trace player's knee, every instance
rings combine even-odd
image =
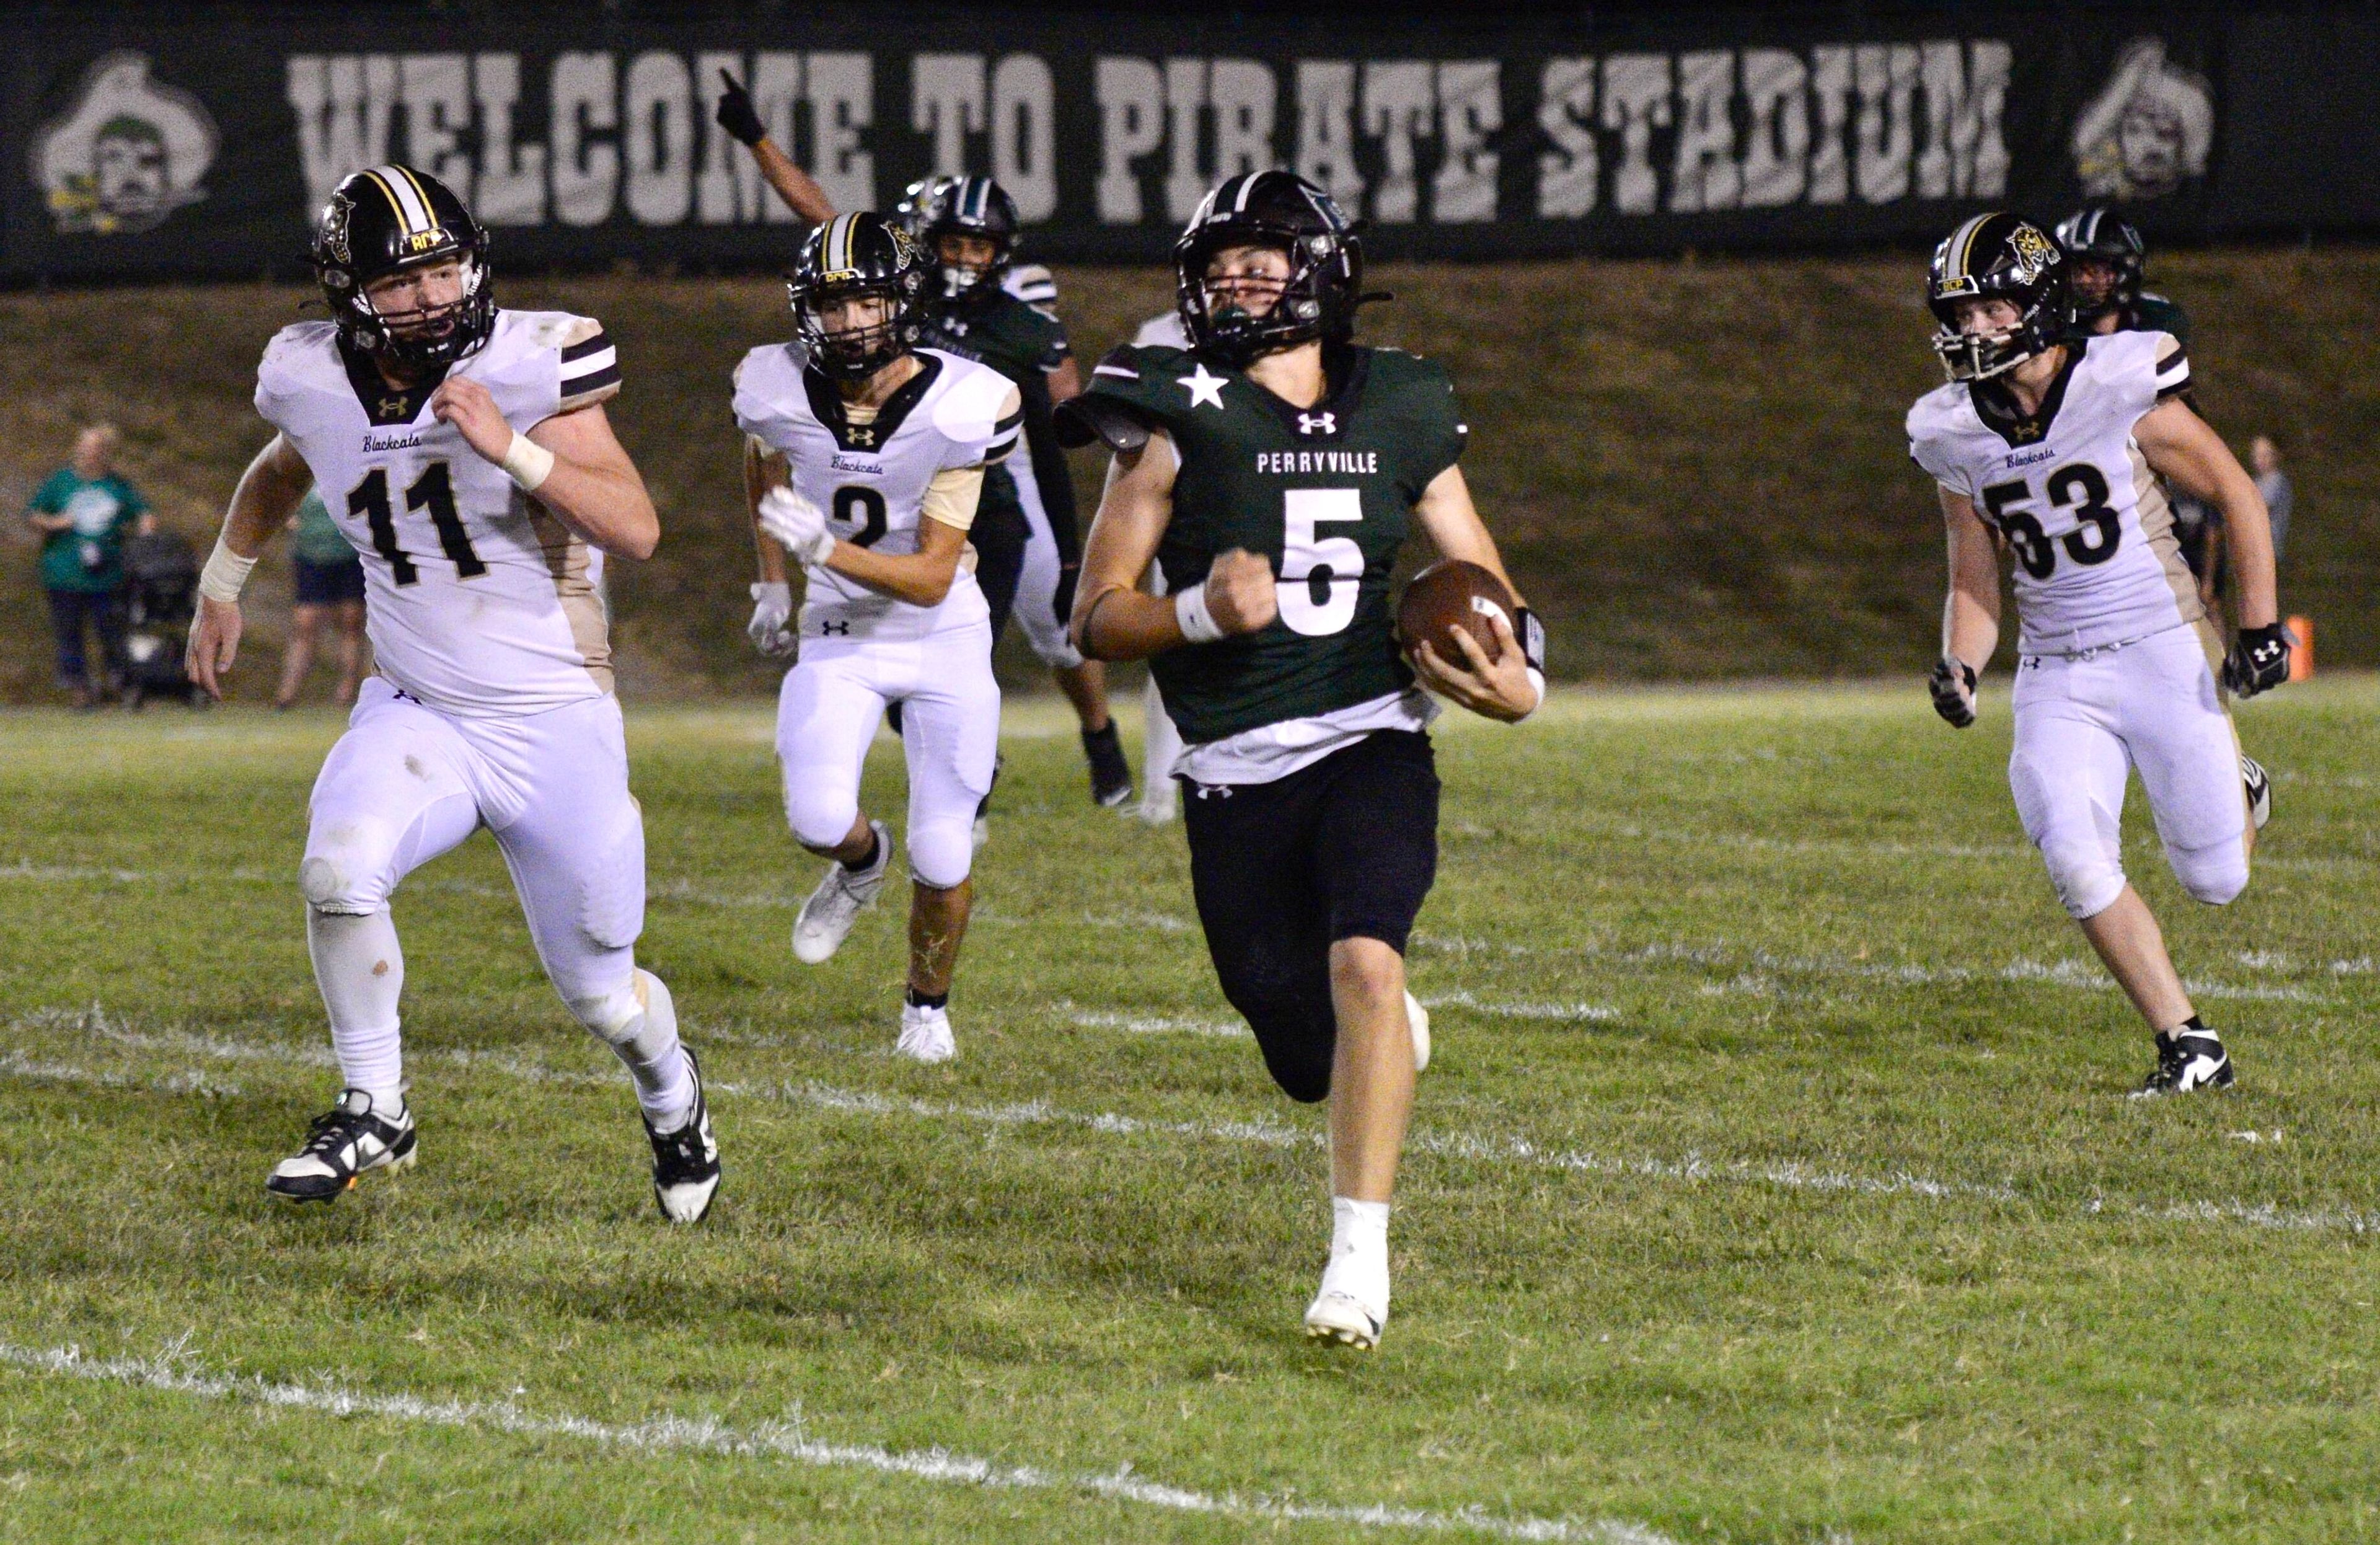
[[[2128,882],[2119,863],[2095,843],[2054,844],[2043,845],[2042,851],[2053,884],[2064,906],[2076,920],[2084,920],[2108,908],[2120,896]]]
[[[386,903],[392,887],[387,872],[391,844],[375,839],[377,834],[366,822],[343,822],[315,833],[299,870],[300,887],[308,905],[319,913],[364,916],[379,911]]]
[[[934,889],[950,889],[965,882],[970,875],[973,854],[972,813],[962,816],[940,818],[915,823],[908,835],[907,851],[912,878],[919,884]]]
[[[2232,842],[2211,848],[2172,855],[2173,867],[2185,890],[2197,901],[2215,906],[2228,905],[2244,892],[2250,878],[2249,861],[2242,843]]]
[[[658,1008],[667,1024],[676,1024],[676,1011],[669,1002],[669,990],[652,971],[636,971],[620,987],[564,999],[571,1008],[571,1017],[615,1046],[634,1039]]]
[[[785,790],[785,809],[789,826],[797,842],[813,850],[832,849],[850,838],[859,814],[856,798],[837,791],[788,781]]]
[[[1342,999],[1352,996],[1365,1002],[1401,1002],[1405,987],[1405,969],[1402,955],[1385,941],[1365,937],[1354,937],[1336,941],[1330,949],[1330,965],[1334,995]]]

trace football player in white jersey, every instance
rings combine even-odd
[[[364,560],[368,628],[379,667],[315,783],[302,870],[309,944],[346,1088],[266,1184],[271,1194],[294,1200],[332,1199],[370,1170],[410,1165],[418,1141],[403,1075],[398,1010],[405,967],[388,901],[405,875],[489,826],[504,856],[545,971],[577,1019],[612,1046],[630,1073],[650,1141],[656,1198],[667,1218],[692,1223],[709,1209],[722,1173],[697,1065],[679,1040],[669,990],[634,959],[645,903],[643,826],[628,785],[622,714],[613,694],[605,609],[597,588],[603,556],[647,557],[661,534],[651,500],[600,405],[619,389],[617,356],[598,322],[570,314],[496,309],[481,229],[452,189],[414,168],[383,164],[343,179],[319,220],[312,258],[334,320],[293,324],[272,340],[259,371],[256,407],[277,432],[242,477],[200,585],[203,600],[188,651],[191,676],[217,696],[242,632],[237,593],[257,555],[313,483]]]
[[[891,857],[891,832],[861,812],[857,798],[867,751],[889,704],[900,703],[909,785],[910,964],[897,1050],[926,1063],[956,1055],[946,1004],[971,907],[972,826],[995,769],[1001,698],[990,663],[990,610],[965,557],[985,470],[1017,447],[1025,408],[1018,387],[991,367],[914,344],[929,263],[903,225],[866,213],[836,216],[806,238],[788,283],[797,340],[752,349],[736,370],[733,410],[747,439],[747,483],[759,536],[753,637],[770,653],[795,647],[785,629],[789,556],[808,576],[798,623],[798,661],[783,682],[777,730],[787,819],[797,842],[832,861],[794,924],[793,953],[807,965],[830,959],[883,884]]]
[[[1974,722],[1976,678],[1995,651],[1999,630],[1999,549],[2012,553],[2019,633],[2010,781],[2025,831],[2043,856],[2060,899],[2155,1033],[2157,1063],[2140,1092],[2154,1096],[2231,1084],[2234,1074],[2219,1035],[2200,1019],[2171,961],[2156,922],[2120,865],[2120,814],[2130,771],[2139,769],[2170,868],[2192,896],[2223,906],[2245,889],[2254,834],[2270,809],[2264,771],[2241,755],[2219,686],[2242,698],[2281,684],[2288,671],[2266,511],[2253,483],[2218,436],[2181,400],[2191,376],[2182,345],[2160,331],[2063,338],[2063,255],[2046,233],[2010,214],[1967,220],[1936,251],[1927,283],[1937,348],[1950,380],[1915,404],[1906,420],[1912,456],[1936,481],[1948,529],[1949,578],[1941,657],[1930,678],[1936,710],[1957,728]],[[2167,487],[2216,505],[2236,539],[2241,627],[2227,656],[2178,550]]]

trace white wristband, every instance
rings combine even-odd
[[[1174,597],[1174,611],[1177,624],[1185,640],[1191,643],[1205,643],[1221,639],[1226,636],[1213,617],[1207,604],[1204,582],[1188,586]]]
[[[524,493],[533,493],[551,473],[557,459],[551,451],[516,432],[499,465]]]
[[[237,605],[246,580],[258,561],[257,557],[242,557],[228,548],[225,534],[219,532],[218,541],[200,576],[198,589],[201,596],[225,605]]]
[[[1521,716],[1524,721],[1543,706],[1547,687],[1545,674],[1540,670],[1533,666],[1527,669],[1527,677],[1536,695],[1536,700],[1528,712]]]
[[[822,530],[810,545],[807,553],[798,555],[808,567],[824,567],[832,555],[839,540],[831,530]]]

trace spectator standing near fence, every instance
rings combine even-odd
[[[27,521],[42,537],[39,563],[55,637],[59,684],[72,692],[78,708],[94,707],[113,683],[123,653],[122,541],[127,533],[151,529],[147,504],[112,465],[120,436],[114,425],[101,423],[86,427],[78,436],[70,461],[42,484],[28,505]],[[86,632],[97,634],[99,668],[91,668]]]
[[[355,702],[362,672],[365,580],[360,557],[333,519],[317,488],[308,493],[287,525],[294,535],[295,606],[274,705],[278,711],[293,707],[312,665],[324,620],[333,624],[340,674],[335,701],[343,707]]]
[[[2281,449],[2274,437],[2259,434],[2251,443],[2251,463],[2259,493],[2264,496],[2269,511],[2277,565],[2282,557],[2293,508],[2293,484],[2283,466]]]

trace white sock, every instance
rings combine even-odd
[[[1332,1199],[1333,1236],[1330,1258],[1321,1284],[1321,1292],[1342,1292],[1371,1309],[1385,1312],[1390,1300],[1387,1240],[1390,1204],[1335,1196]]]
[[[378,1114],[400,1112],[404,1105],[399,1005],[404,976],[404,959],[389,909],[360,916],[323,912],[308,907],[308,943],[316,978],[330,1020],[334,1047],[346,1086],[368,1093]]]
[[[664,982],[640,968],[634,978],[636,997],[641,1010],[619,1034],[605,1037],[634,1079],[639,1106],[655,1130],[666,1133],[681,1127],[691,1117],[696,1093],[692,1070],[679,1038],[672,996]]]

